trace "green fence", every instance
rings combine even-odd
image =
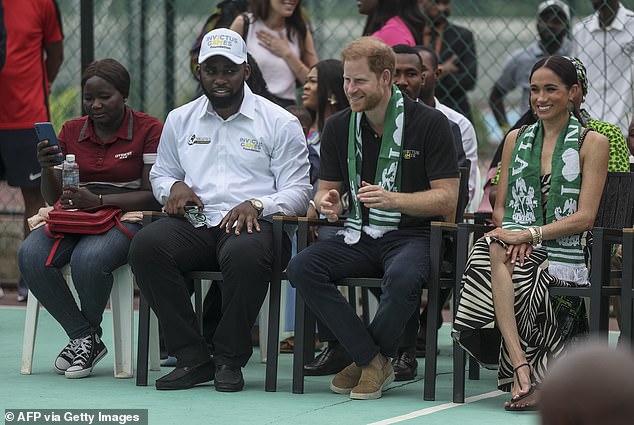
[[[197,86],[189,71],[189,49],[213,7],[219,0],[202,1],[190,0],[103,0],[96,2],[84,2],[93,5],[94,59],[113,57],[125,65],[131,73],[132,83],[129,105],[163,119],[169,110],[192,99]],[[476,85],[468,94],[479,143],[480,167],[486,167],[492,153],[502,136],[488,103],[489,94],[510,53],[520,47],[527,45],[536,39],[536,18],[537,0],[453,0],[450,20],[454,23],[470,29],[475,37],[478,67]],[[80,114],[79,84],[82,60],[82,20],[80,0],[58,0],[63,20],[65,59],[58,77],[52,88],[51,104],[52,120],[58,132],[63,122]],[[355,0],[304,0],[303,4],[310,18],[319,58],[338,58],[341,47],[351,40],[361,35],[365,17],[358,14]],[[11,258],[21,239],[21,195],[3,184],[0,188],[0,246],[5,258]],[[569,0],[568,4],[572,12],[572,25],[593,12],[591,0]],[[521,91],[517,89],[507,96],[505,102],[510,122],[525,109],[520,103]],[[5,268],[0,262],[0,279],[15,278],[17,274],[14,264]],[[634,0],[623,0],[622,4],[629,9],[634,9]]]

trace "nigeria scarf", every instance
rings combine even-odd
[[[540,181],[541,160],[543,137],[543,127],[541,121],[527,127],[516,141],[509,170],[509,177],[505,211],[502,225],[505,229],[522,230],[532,226],[541,226],[564,218],[576,212],[581,183],[579,151],[579,139],[582,127],[574,116],[570,116],[567,125],[560,133],[553,152],[551,166],[551,186],[549,190],[545,223],[543,218]],[[548,269],[550,274],[563,280],[574,282],[580,285],[588,284],[588,274],[579,234],[561,237],[555,240],[545,241],[548,253]]]
[[[344,224],[345,228],[338,233],[344,235],[345,242],[350,245],[359,242],[361,229],[374,239],[382,237],[387,232],[398,229],[402,213],[398,211],[388,211],[370,208],[369,213],[369,222],[367,226],[362,226],[362,207],[357,195],[361,182],[362,150],[361,121],[362,113],[351,112],[349,126],[347,166],[348,170],[350,193],[350,210],[349,215]],[[404,108],[403,97],[399,89],[393,85],[392,92],[387,108],[376,171],[374,184],[379,185],[386,191],[395,192],[400,192],[400,165],[402,142],[404,127]]]

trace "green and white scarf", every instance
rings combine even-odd
[[[387,232],[398,229],[402,213],[398,211],[389,211],[370,208],[369,213],[369,224],[362,227],[362,207],[357,195],[361,182],[362,150],[361,121],[362,113],[351,112],[348,140],[348,155],[347,159],[350,191],[350,213],[344,224],[345,228],[338,233],[344,235],[345,242],[350,245],[358,243],[361,230],[375,239],[382,237]],[[404,127],[404,108],[403,97],[399,89],[393,85],[391,98],[388,104],[386,114],[374,184],[379,185],[388,192],[400,192],[400,167],[402,142]]]
[[[582,127],[574,116],[570,116],[567,126],[561,132],[554,149],[551,166],[551,186],[549,191],[546,211],[546,224],[543,218],[540,180],[541,160],[543,137],[543,127],[540,121],[526,128],[516,142],[510,164],[506,207],[502,225],[505,229],[522,230],[532,226],[540,226],[563,219],[577,211],[581,180],[579,152],[579,139]],[[548,269],[550,274],[563,280],[574,282],[580,285],[588,285],[588,274],[579,234],[546,241],[548,256]]]

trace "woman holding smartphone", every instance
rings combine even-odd
[[[44,140],[37,145],[38,161],[42,169],[41,190],[46,202],[51,205],[59,201],[61,207],[66,209],[95,207],[106,204],[117,206],[125,212],[160,209],[152,193],[149,181],[149,171],[155,159],[163,124],[154,117],[133,110],[126,105],[131,80],[126,68],[114,59],[105,59],[91,63],[82,74],[83,109],[87,115],[65,122],[59,135],[59,148]],[[54,361],[54,371],[69,378],[83,378],[90,374],[95,364],[105,356],[107,350],[102,340],[101,320],[113,283],[112,272],[126,263],[130,239],[116,226],[103,234],[91,235],[65,234],[54,251],[55,239],[49,238],[43,227],[35,228],[22,245],[18,255],[20,270],[33,294],[60,324],[68,335],[69,341]],[[56,166],[64,154],[74,154],[79,167],[80,188],[62,188],[61,166]],[[81,307],[77,305],[60,269],[70,263],[73,282],[78,294]],[[140,222],[121,222],[130,233],[136,233],[141,227]]]

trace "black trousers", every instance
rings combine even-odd
[[[421,288],[427,285],[429,273],[429,229],[402,229],[390,232],[376,240],[364,234],[356,245],[347,245],[340,236],[314,244],[297,254],[288,265],[287,272],[289,279],[301,294],[308,306],[320,320],[326,324],[359,366],[367,365],[378,352],[391,356],[396,354],[403,328],[419,305]],[[336,287],[335,282],[345,277],[369,276],[382,276],[383,280],[378,310],[368,329]]]
[[[168,217],[151,223],[138,232],[132,242],[129,253],[129,261],[140,289],[159,319],[169,353],[177,357],[177,367],[190,366],[209,360],[210,354],[204,337],[199,333],[197,319],[190,300],[190,294],[184,274],[196,270],[220,270],[223,274],[222,290],[215,294],[222,297],[222,314],[213,337],[215,363],[244,367],[252,354],[251,329],[265,297],[271,276],[273,258],[273,240],[272,223],[260,220],[261,231],[249,234],[245,231],[238,236],[218,228],[195,228],[184,219]],[[284,238],[282,264],[286,264],[290,256],[290,239]]]

